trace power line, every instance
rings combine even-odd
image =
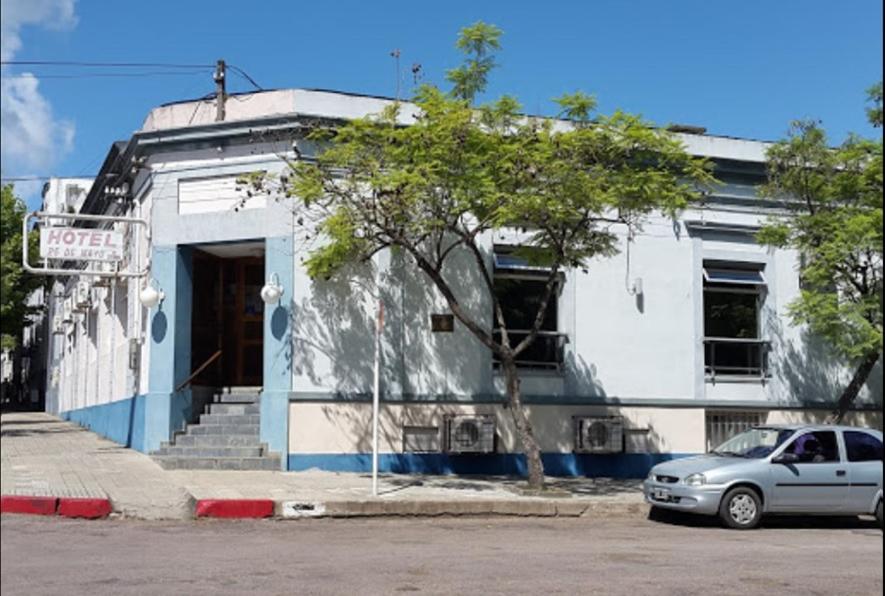
[[[85,175],[80,175],[62,176],[58,175],[46,176],[23,176],[5,177],[7,176],[0,177],[0,181],[5,183],[14,182],[24,182],[47,181],[53,178],[92,178],[95,176]]]
[[[36,75],[26,74],[0,75],[0,79],[18,79],[36,77],[41,80],[46,79],[74,79],[97,78],[130,78],[156,76],[173,76],[180,75],[191,76],[205,73],[201,71],[184,72],[180,71],[155,71],[153,72],[127,73],[90,73],[66,75],[62,74],[44,74]]]
[[[31,60],[11,60],[9,61],[0,61],[0,65],[9,66],[59,66],[93,68],[165,68],[188,69],[214,69],[216,65],[200,64],[159,63],[141,62],[100,62],[78,61],[57,61],[47,60],[43,61]],[[152,76],[156,74],[174,74],[172,73],[102,73],[94,75],[79,74],[75,75],[41,75],[41,78],[85,78],[91,76],[102,76],[106,77],[121,76]],[[227,67],[240,76],[253,86],[260,91],[265,90],[252,77],[241,68],[228,63]],[[6,75],[2,78],[12,78],[17,75]],[[184,75],[193,73],[180,73]]]
[[[244,71],[240,68],[234,65],[226,65],[231,69],[238,74],[244,78],[256,88],[257,90],[261,91],[265,90],[261,86],[256,83],[252,77],[251,77]]]
[[[66,66],[89,67],[115,67],[124,68],[129,67],[152,68],[214,68],[215,65],[199,64],[152,63],[142,62],[98,62],[76,61],[0,61],[0,65],[35,66]]]

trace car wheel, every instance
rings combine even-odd
[[[736,529],[751,529],[757,527],[761,519],[762,513],[761,499],[755,490],[747,487],[738,487],[728,492],[720,503],[719,515],[725,526]]]
[[[876,509],[876,518],[878,523],[881,528],[885,529],[885,524],[883,524],[883,500],[880,499]]]

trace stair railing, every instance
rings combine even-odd
[[[219,349],[204,362],[186,379],[179,385],[175,389],[176,392],[180,391],[187,386],[207,367],[221,356],[222,350]]]

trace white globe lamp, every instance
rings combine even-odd
[[[261,290],[260,295],[264,303],[269,305],[273,305],[278,303],[284,291],[283,287],[280,284],[277,275],[273,273]]]
[[[152,283],[148,283],[142,290],[139,295],[140,302],[147,308],[155,308],[165,297],[164,292],[155,288]]]

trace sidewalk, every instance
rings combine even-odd
[[[400,515],[514,515],[537,516],[643,515],[647,511],[637,480],[573,478],[550,478],[547,485],[552,489],[543,496],[524,495],[522,480],[514,478],[488,478],[445,476],[383,475],[379,478],[379,497],[371,496],[371,477],[367,474],[321,472],[317,471],[294,472],[163,470],[149,456],[120,446],[78,426],[44,413],[3,413],[0,436],[2,495],[109,498],[116,515],[146,519],[187,519],[193,517],[195,502],[214,500],[271,500],[277,517]]]

